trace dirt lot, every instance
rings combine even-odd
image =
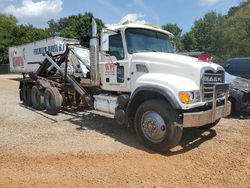
[[[0,187],[127,187],[250,187],[250,119],[241,119],[233,118],[223,119],[216,128],[205,131],[198,129],[186,129],[180,144],[170,152],[163,155],[152,152],[139,144],[134,133],[108,119],[100,117],[94,117],[87,114],[68,111],[56,116],[51,116],[43,112],[36,111],[21,104],[18,97],[18,83],[15,79],[20,75],[0,75]]]

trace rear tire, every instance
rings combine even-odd
[[[140,105],[136,112],[135,119],[135,129],[138,137],[141,142],[146,146],[157,152],[165,152],[172,148],[178,144],[182,136],[183,128],[182,124],[180,123],[180,119],[178,114],[176,110],[171,107],[167,102],[160,100],[150,100],[145,102]]]
[[[39,90],[37,86],[33,86],[31,90],[31,98],[33,107],[37,110],[43,110],[45,109],[45,105],[44,98],[43,94],[41,90]]]
[[[30,106],[32,105],[31,98],[31,85],[27,84],[28,83],[23,83],[21,86],[21,92],[20,90],[21,96],[21,100],[22,100],[24,105],[26,106]]]
[[[62,99],[61,95],[59,91],[56,87],[50,87],[46,88],[46,89],[44,93],[45,101],[45,105],[47,113],[51,115],[56,115],[60,111],[62,103]]]

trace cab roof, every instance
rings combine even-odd
[[[129,24],[125,24],[110,26],[105,29],[109,30],[120,31],[124,30],[128,28],[138,28],[151,30],[163,33],[167,35],[172,38],[175,36],[171,33],[165,30],[155,27],[148,25],[139,24],[135,23],[127,23]]]

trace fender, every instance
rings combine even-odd
[[[159,94],[165,98],[171,105],[173,108],[177,109],[181,109],[181,107],[180,105],[174,96],[167,88],[163,88],[158,86],[152,85],[148,85],[146,86],[142,86],[137,88],[132,94],[130,98],[129,102],[127,106],[127,110],[126,110],[128,113],[132,111],[131,107],[132,108],[133,107],[135,98],[137,97],[138,93],[145,91],[145,92],[148,91],[153,92]]]
[[[140,104],[136,103],[136,100],[139,95],[139,93],[144,92],[153,92],[159,95],[168,101],[173,108],[179,110],[177,109],[181,109],[181,107],[178,102],[175,98],[173,94],[166,88],[163,88],[159,86],[152,85],[148,85],[146,86],[141,86],[136,89],[132,94],[130,97],[130,99],[126,108],[126,120],[128,123],[128,127],[133,126],[134,117],[136,110],[139,105]]]

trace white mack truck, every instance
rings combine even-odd
[[[94,114],[116,119],[117,123],[134,127],[140,141],[149,148],[159,152],[167,151],[178,144],[182,136],[183,128],[190,127],[213,126],[217,124],[221,118],[230,114],[231,105],[228,100],[229,86],[224,83],[224,69],[220,66],[211,62],[202,62],[195,58],[174,53],[173,36],[170,32],[150,26],[131,23],[104,28],[101,33],[101,37],[97,36],[97,29],[96,22],[92,18],[92,36],[89,41],[89,48],[84,48],[75,40],[55,37],[25,45],[9,48],[10,69],[14,72],[23,72],[23,78],[20,82],[20,98],[26,106],[32,106],[38,110],[45,110],[50,114],[55,115],[66,106],[75,106]]]

